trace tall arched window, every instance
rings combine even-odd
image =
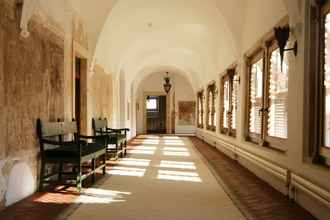
[[[310,155],[315,163],[325,164],[330,165],[330,58],[329,54],[330,50],[330,42],[329,38],[330,34],[330,1],[316,1],[311,1],[311,5],[309,13],[310,21],[308,24],[309,32],[309,44],[306,48],[310,48],[309,55],[310,59],[308,77],[309,86],[307,91],[308,101],[306,106],[307,112],[309,112],[308,118],[305,119],[308,126],[306,129],[308,133],[306,136],[308,139],[307,143],[309,148],[311,145]]]
[[[217,130],[216,129],[216,119],[215,102],[215,98],[216,86],[214,82],[213,84],[209,85],[207,89],[207,129],[213,131]]]
[[[198,122],[198,126],[199,128],[203,128],[204,120],[203,121],[204,114],[203,116],[204,111],[203,107],[204,105],[203,100],[204,92],[203,90],[199,92],[198,91],[197,98],[197,110]]]
[[[220,111],[220,132],[231,136],[236,136],[236,122],[237,108],[239,81],[238,77],[236,73],[236,70],[237,69],[233,68],[228,70],[226,74],[222,77],[221,82],[221,89],[220,104],[221,102]]]
[[[246,116],[248,120],[246,126],[247,136],[247,140],[261,145],[270,147],[278,150],[285,151],[287,150],[288,108],[288,78],[289,70],[288,53],[284,54],[283,66],[281,63],[280,51],[277,43],[273,36],[262,39],[263,44],[260,44],[258,48],[247,58],[247,73],[248,77],[247,86],[248,91],[247,95],[247,112]]]

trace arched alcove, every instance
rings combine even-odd
[[[14,165],[9,174],[8,187],[6,193],[6,206],[8,206],[32,194],[35,190],[35,180],[33,177],[32,172],[30,168],[26,163],[22,162]]]

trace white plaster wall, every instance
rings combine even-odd
[[[288,13],[283,1],[277,0],[276,1],[272,0],[249,0],[245,5],[244,19],[242,21],[243,24],[242,29],[242,48],[241,52],[245,53],[244,52],[249,49],[266,33],[281,19]]]

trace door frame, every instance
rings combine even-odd
[[[89,66],[88,57],[88,51],[84,48],[79,45],[80,44],[75,41],[73,41],[72,50],[72,86],[71,84],[72,92],[72,118],[75,118],[75,111],[76,113],[75,104],[76,88],[75,84],[76,82],[75,78],[76,70],[76,58],[79,58],[81,63],[80,64],[80,119],[80,127],[79,129],[81,133],[85,134],[89,134],[89,128],[88,124],[89,118],[87,106],[88,108],[88,105],[87,100],[88,102],[88,84],[87,86],[88,80],[87,81],[88,75],[88,64]]]
[[[147,97],[150,96],[165,96],[166,98],[166,124],[166,134],[170,134],[171,132],[171,128],[170,126],[171,122],[170,103],[170,99],[169,94],[168,94],[165,92],[144,92],[143,95],[142,112],[143,110],[143,133],[146,134],[147,134],[147,112],[146,105]]]

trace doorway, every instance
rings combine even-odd
[[[167,109],[166,100],[166,96],[147,96],[146,103],[146,120],[147,118],[146,128],[148,134],[155,134],[155,133],[159,134],[163,134],[167,132],[166,124],[166,118],[167,114],[166,109]]]
[[[77,121],[78,125],[78,129],[80,128],[81,118],[81,65],[82,63],[81,58],[77,57],[75,57],[75,102],[75,120]]]

